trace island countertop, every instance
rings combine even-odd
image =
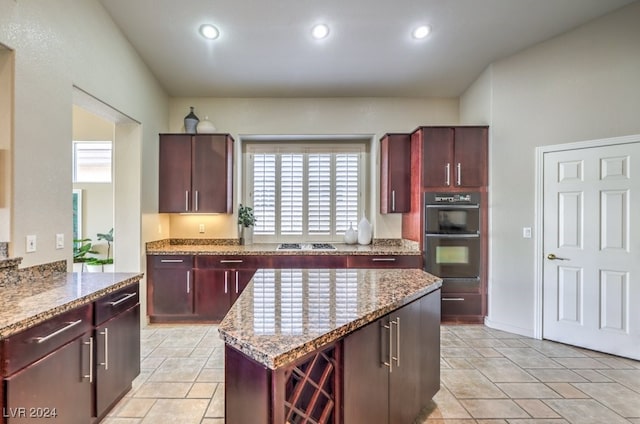
[[[91,302],[107,294],[137,282],[141,279],[143,274],[137,273],[56,273],[49,277],[38,278],[24,283],[3,287],[0,302],[0,340],[24,330],[71,309]]]
[[[276,369],[341,338],[351,332],[441,287],[442,279],[417,269],[260,269],[256,274],[220,324],[219,333],[226,344],[240,351],[247,356],[271,369]]]

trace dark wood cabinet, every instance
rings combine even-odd
[[[123,289],[96,302],[95,311],[106,309],[103,314],[95,314],[96,320],[96,327],[94,331],[95,349],[95,407],[94,416],[100,419],[130,390],[132,382],[140,372],[140,312],[138,286]]]
[[[422,180],[423,188],[436,188],[444,190],[455,188],[479,188],[487,185],[487,145],[488,131],[487,127],[422,127],[417,130],[421,136],[423,145],[422,152],[423,157],[422,170],[423,175]]]
[[[413,422],[426,402],[439,390],[439,357],[440,289],[425,296],[348,335],[344,340],[343,357],[344,369],[343,382],[344,386],[343,423],[366,423],[371,422],[400,424]],[[437,378],[437,387],[433,386]]]
[[[151,322],[182,320],[192,317],[194,310],[193,256],[185,255],[162,255],[160,256],[149,256],[147,262],[147,286],[148,312]]]
[[[348,257],[347,264],[347,268],[422,268],[422,255],[354,255]]]
[[[391,134],[385,134],[380,141],[380,213],[404,213],[410,210],[411,159],[410,140],[411,135],[406,133],[395,133]]]
[[[42,422],[59,422],[67,424],[86,424],[92,421],[92,384],[90,380],[90,360],[92,344],[90,340],[90,333],[86,333],[52,352],[43,358],[4,379],[6,402],[4,414],[7,424],[16,424]]]
[[[233,138],[227,134],[161,134],[159,149],[159,213],[232,213],[233,209],[232,195],[233,191]]]

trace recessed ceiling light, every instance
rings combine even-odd
[[[212,40],[218,38],[220,34],[218,29],[214,26],[210,24],[205,24],[201,26],[200,27],[199,32],[204,38]]]
[[[431,31],[431,28],[427,25],[423,25],[418,27],[412,32],[412,36],[416,39],[422,39],[428,36]]]
[[[323,39],[327,37],[329,33],[329,28],[327,25],[323,24],[316,24],[312,29],[312,36],[316,39]]]

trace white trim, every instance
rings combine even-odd
[[[545,146],[540,146],[536,148],[535,181],[535,231],[534,250],[535,254],[534,259],[534,320],[533,337],[539,339],[543,339],[543,259],[544,255],[543,236],[544,232],[543,223],[543,217],[544,207],[543,203],[544,177],[544,154],[549,153],[625,144],[636,143],[640,142],[640,134],[633,135],[577,142]]]

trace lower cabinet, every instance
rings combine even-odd
[[[7,424],[14,424],[44,422],[58,422],[68,424],[86,424],[91,421],[92,413],[92,384],[90,380],[90,333],[86,333],[52,352],[47,356],[4,379],[6,394],[6,403],[3,413]]]
[[[344,339],[343,361],[344,365],[344,382],[343,423],[391,423],[395,424],[412,423],[422,409],[439,389],[439,355],[440,289],[399,309],[351,334]],[[433,384],[437,379],[437,387]]]
[[[135,290],[127,289],[119,291],[98,302],[95,307],[97,324],[94,331],[95,355],[95,409],[94,416],[101,418],[130,390],[133,379],[140,373],[140,310],[137,286]],[[110,307],[102,316],[103,322],[98,318],[100,309],[105,306]]]
[[[207,269],[194,269],[195,287],[195,315],[199,318],[208,319],[216,321],[222,320],[232,305],[246,287],[256,271],[254,270],[243,270],[233,269],[229,270]]]
[[[140,321],[138,283],[99,298],[94,302],[68,311],[14,335],[7,337],[0,342],[1,349],[3,382],[1,392],[3,403],[3,415],[0,423],[11,424],[54,422],[69,424],[87,424],[99,421],[131,387],[133,379],[140,373]]]
[[[147,293],[148,305],[148,312],[151,322],[162,322],[193,319],[194,307],[193,256],[187,255],[171,255],[153,256],[149,255],[147,262],[147,277],[148,289]]]

